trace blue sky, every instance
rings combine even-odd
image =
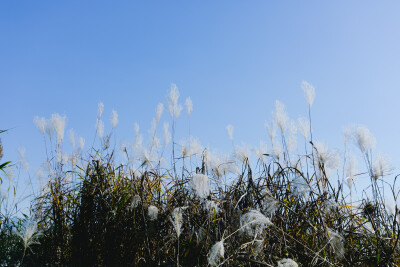
[[[178,85],[182,102],[189,95],[195,104],[191,119],[191,132],[204,143],[223,150],[231,149],[225,128],[228,123],[235,126],[235,142],[245,142],[256,145],[260,139],[267,139],[263,121],[270,119],[277,98],[286,104],[289,115],[294,118],[307,113],[307,105],[300,87],[302,80],[307,80],[315,86],[317,95],[313,108],[313,138],[327,142],[330,146],[342,148],[341,126],[351,123],[365,124],[377,138],[377,150],[390,154],[394,166],[399,166],[400,153],[398,142],[400,127],[398,122],[400,87],[400,3],[396,1],[377,2],[373,1],[117,1],[1,1],[0,6],[0,90],[2,97],[0,108],[0,129],[11,129],[1,137],[5,148],[5,159],[15,161],[17,157],[16,149],[24,145],[33,172],[45,158],[43,140],[32,121],[35,115],[47,117],[56,112],[67,116],[67,129],[72,128],[90,144],[93,138],[98,102],[104,101],[106,129],[110,127],[108,119],[112,109],[118,110],[120,123],[115,131],[118,139],[130,142],[134,137],[133,123],[138,122],[145,134],[149,128],[157,104],[164,101],[172,82]],[[179,136],[186,137],[188,119],[182,115],[178,122]]]

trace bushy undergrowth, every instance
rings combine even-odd
[[[58,115],[53,117],[53,133],[49,134],[48,178],[32,205],[29,224],[13,226],[5,221],[6,217],[2,214],[0,238],[0,265],[13,264],[28,266],[204,266],[210,265],[247,266],[398,266],[400,262],[399,237],[399,212],[396,204],[391,208],[388,197],[397,202],[396,179],[385,187],[384,180],[389,168],[383,158],[373,154],[374,139],[367,129],[360,126],[347,133],[358,147],[365,162],[365,172],[357,172],[346,149],[340,166],[338,154],[310,137],[311,116],[297,127],[303,137],[304,149],[293,146],[296,132],[285,111],[282,103],[277,102],[273,122],[269,124],[270,148],[263,144],[252,152],[244,146],[234,146],[234,153],[228,157],[218,157],[192,138],[180,147],[180,152],[175,151],[174,126],[181,110],[178,103],[179,93],[173,86],[168,101],[172,124],[171,164],[162,159],[169,142],[168,124],[165,128],[164,147],[160,146],[157,137],[157,127],[162,111],[162,106],[158,106],[148,147],[143,146],[137,128],[135,141],[131,152],[123,145],[119,151],[110,148],[111,133],[104,137],[101,119],[104,106],[99,105],[97,131],[101,141],[101,149],[85,152],[79,146],[66,161],[62,149],[65,121]],[[354,193],[353,181],[360,175],[369,178],[370,184],[362,193]],[[307,83],[303,83],[310,111],[314,97],[314,89]],[[37,117],[36,121],[44,136],[49,126]],[[190,98],[186,103],[189,116],[192,110]],[[116,126],[118,119],[113,111],[112,127]],[[233,140],[233,126],[228,126],[228,134]],[[276,128],[280,130],[280,135],[276,135]]]

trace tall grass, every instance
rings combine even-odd
[[[65,119],[58,115],[52,116],[53,122],[35,118],[44,136],[48,153],[46,162],[48,178],[32,203],[30,216],[20,220],[20,227],[13,226],[2,218],[0,238],[3,245],[0,254],[0,265],[45,266],[203,266],[211,265],[238,266],[371,266],[396,266],[400,265],[398,192],[395,177],[390,181],[388,176],[390,169],[384,158],[374,154],[374,138],[365,127],[354,127],[347,136],[358,146],[360,158],[366,163],[363,171],[356,171],[350,155],[351,145],[346,141],[346,150],[341,156],[322,143],[312,139],[311,122],[311,108],[316,93],[309,83],[303,83],[309,109],[309,119],[300,119],[297,124],[290,120],[282,103],[277,101],[273,122],[267,123],[270,142],[253,149],[243,146],[235,146],[231,155],[221,156],[202,146],[192,137],[177,146],[174,130],[181,108],[177,88],[173,86],[168,100],[172,124],[172,145],[165,137],[164,146],[158,145],[157,128],[163,109],[159,105],[147,147],[143,145],[138,128],[132,151],[124,145],[118,150],[111,147],[113,131],[104,136],[101,128],[100,145],[84,152],[82,144],[68,156],[63,152],[62,143]],[[357,189],[354,183],[357,177],[369,177],[370,184],[365,188]],[[102,125],[101,118],[104,106],[100,105],[97,125]],[[117,114],[113,111],[113,130],[119,120]],[[33,223],[38,226],[26,236],[27,228]],[[229,137],[233,142],[233,126],[228,126]],[[187,103],[189,116],[193,108],[190,99]],[[297,129],[304,138],[297,141]],[[171,156],[171,162],[162,159]]]

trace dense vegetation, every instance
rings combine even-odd
[[[311,108],[314,98],[314,89],[309,83],[303,83],[309,109],[309,119],[300,118],[297,124],[291,123],[281,102],[277,101],[273,121],[267,124],[270,142],[252,150],[245,146],[234,146],[232,155],[222,156],[202,146],[193,137],[177,146],[174,141],[174,126],[182,108],[178,104],[179,93],[176,87],[172,87],[168,102],[172,123],[172,145],[167,124],[164,125],[164,141],[162,146],[157,136],[157,128],[164,105],[158,105],[148,146],[144,146],[137,126],[135,142],[130,150],[125,144],[118,150],[110,147],[112,132],[103,136],[104,125],[101,121],[103,106],[99,105],[96,131],[100,139],[99,147],[84,151],[83,138],[77,148],[73,139],[73,152],[67,156],[63,151],[65,118],[55,114],[48,120],[35,117],[35,122],[44,135],[47,149],[46,174],[40,192],[31,195],[30,214],[24,215],[11,211],[5,203],[13,196],[2,194],[0,202],[0,266],[205,266],[209,265],[248,266],[398,266],[400,262],[400,230],[396,180],[388,177],[390,169],[384,157],[374,154],[374,139],[366,127],[356,126],[346,132],[345,151],[341,156],[322,143],[314,141],[311,134]],[[359,154],[365,163],[365,171],[357,171],[348,140],[359,148]],[[353,184],[359,176],[369,177],[369,187],[356,191]],[[297,131],[303,136],[303,146],[295,143]],[[193,111],[190,99],[185,102],[188,115]],[[112,129],[117,125],[118,117],[113,111]],[[233,141],[233,126],[227,126],[229,136]],[[2,170],[6,168],[8,164],[0,164]]]

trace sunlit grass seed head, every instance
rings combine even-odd
[[[233,138],[234,126],[230,124],[226,126],[226,129],[230,140],[233,141]]]
[[[208,263],[212,266],[218,266],[220,261],[220,260],[224,258],[224,240],[221,240],[213,245],[210,250],[208,254]]]
[[[362,153],[366,153],[368,149],[372,150],[374,149],[376,144],[376,140],[367,127],[360,125],[353,130],[353,134],[357,144]]]
[[[343,257],[345,252],[344,243],[344,238],[339,234],[333,230],[329,228],[328,229],[329,241],[333,248],[335,253],[338,258],[342,258]]]
[[[390,162],[387,156],[380,154],[378,154],[373,163],[373,172],[375,179],[382,177],[385,175],[389,174],[392,169]]]
[[[189,116],[190,116],[193,110],[193,105],[192,101],[190,97],[188,97],[185,102],[186,109],[188,117]]]
[[[169,124],[168,122],[164,122],[163,128],[164,130],[164,147],[166,147],[168,145],[171,140],[171,134],[169,132]]]
[[[297,121],[297,127],[300,133],[304,138],[306,141],[308,138],[308,136],[310,132],[310,124],[309,120],[304,117],[299,117]]]
[[[193,176],[190,183],[191,187],[196,193],[200,198],[205,199],[210,193],[209,181],[209,177],[207,175],[195,173]]]
[[[236,145],[234,148],[234,156],[238,161],[243,162],[244,162],[249,159],[249,158],[251,154],[251,150],[252,150],[250,146],[244,143],[240,144],[242,145]]]
[[[340,159],[339,154],[335,151],[328,148],[326,144],[322,142],[317,141],[313,143],[316,151],[318,160],[323,166],[327,168],[336,169],[338,168],[340,163]]]
[[[100,119],[104,110],[104,104],[101,102],[99,102],[98,105],[97,114],[97,118]]]
[[[63,143],[64,135],[66,120],[66,116],[61,116],[57,113],[51,115],[50,121],[56,134],[57,142],[58,145],[60,145]]]
[[[76,146],[75,139],[75,134],[73,129],[71,128],[68,132],[69,139],[71,143],[73,149],[75,149],[75,144]]]
[[[42,231],[38,231],[37,224],[35,221],[32,221],[27,224],[24,229],[23,232],[18,234],[22,240],[23,244],[25,249],[29,247],[34,244],[41,244],[39,243],[39,239],[42,235]]]
[[[265,154],[269,153],[268,152],[268,146],[265,141],[260,141],[259,146],[255,148],[254,147],[254,152],[257,157],[260,161],[265,163],[266,158]]]
[[[117,126],[118,122],[118,115],[117,111],[113,110],[112,109],[111,124],[112,129],[113,129]]]
[[[269,218],[268,218],[259,211],[257,210],[251,210],[241,216],[240,219],[240,227],[241,231],[249,236],[253,237],[257,235],[262,235],[263,231],[269,226],[273,224],[272,223]]]
[[[277,262],[278,265],[276,266],[281,267],[298,267],[298,264],[294,261],[292,259],[284,258]]]
[[[268,135],[270,139],[271,145],[276,136],[276,122],[275,120],[271,123],[270,123],[267,121],[266,120],[264,125],[267,131]]]
[[[207,210],[211,216],[214,216],[214,214],[218,215],[220,212],[219,204],[214,201],[210,200],[206,200],[204,203],[204,207],[206,211]]]
[[[131,202],[130,208],[133,209],[137,208],[141,202],[141,199],[139,195],[134,195]]]
[[[312,105],[314,101],[315,97],[315,90],[314,86],[307,82],[308,81],[303,81],[301,86],[306,98],[308,106],[311,108]]]
[[[357,175],[357,158],[353,155],[351,155],[346,162],[347,162],[346,172],[346,176],[345,181],[350,190],[357,178],[356,173]]]
[[[44,117],[40,117],[36,116],[34,118],[34,123],[44,136],[46,129],[46,119]]]
[[[169,95],[167,97],[168,107],[171,118],[172,117],[178,118],[182,109],[182,106],[178,104],[178,102],[180,95],[179,91],[176,85],[172,83],[171,88]]]
[[[79,137],[79,149],[82,150],[83,150],[85,143],[85,139],[83,137]]]
[[[159,210],[157,210],[159,209],[155,206],[152,205],[148,207],[148,216],[150,221],[158,220],[157,219]]]
[[[180,237],[182,229],[183,223],[183,211],[188,207],[178,207],[174,209],[172,213],[172,220],[170,216],[170,221],[171,221],[173,225],[178,238]]]
[[[282,135],[285,135],[289,118],[286,112],[286,108],[284,104],[278,100],[276,100],[275,103],[275,108],[274,117],[277,124],[281,131]]]
[[[104,124],[102,120],[98,120],[96,124],[96,127],[97,133],[100,139],[102,139],[104,135]]]

